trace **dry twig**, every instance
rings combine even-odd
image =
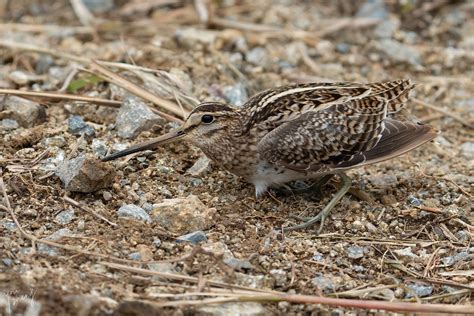
[[[411,99],[416,103],[430,109],[443,114],[446,116],[450,117],[457,121],[461,123],[465,126],[471,129],[474,129],[474,124],[471,123],[467,121],[463,118],[456,114],[451,111],[441,108],[416,98]]]
[[[71,205],[76,207],[82,210],[92,214],[94,216],[104,221],[110,225],[114,227],[116,227],[119,225],[109,220],[103,216],[91,209],[87,208],[87,207],[82,205],[78,202],[67,196],[65,196],[64,195],[63,200]]]
[[[135,84],[129,81],[118,75],[101,65],[96,62],[92,62],[90,66],[91,70],[96,72],[97,75],[99,75],[108,81],[117,85],[136,95],[153,103],[164,109],[165,109],[176,115],[186,117],[183,114],[181,109],[175,104],[165,99],[159,97],[147,91]],[[172,121],[182,122],[183,121],[175,117],[159,111],[159,115],[160,115],[169,120]]]

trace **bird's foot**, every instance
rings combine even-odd
[[[319,214],[314,217],[307,219],[302,219],[305,223],[293,226],[283,228],[283,232],[305,229],[313,225],[317,222],[321,222],[317,231],[317,234],[321,233],[324,226],[325,221],[328,216],[330,212],[341,198],[346,194],[349,189],[351,185],[351,180],[348,176],[343,173],[337,174],[341,177],[342,181],[342,185],[338,192],[334,196],[331,200]]]
[[[309,185],[302,181],[295,182],[290,185],[286,185],[278,188],[272,188],[273,192],[280,196],[303,195],[307,198],[312,199],[319,199],[322,195],[322,187],[329,182],[329,181],[334,175],[330,173],[329,175],[325,175],[317,179],[309,184]]]

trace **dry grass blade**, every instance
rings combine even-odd
[[[179,106],[174,103],[159,97],[153,94],[133,83],[127,80],[95,62],[92,62],[90,66],[91,70],[108,81],[115,84],[140,97],[151,102],[156,105],[176,115],[185,117],[182,110]],[[160,112],[159,114],[168,120],[173,121],[182,122],[182,120],[172,116],[165,113]]]
[[[94,24],[94,17],[87,7],[87,5],[86,7],[82,1],[83,0],[70,0],[73,9],[81,24],[85,26],[90,26]]]
[[[0,89],[0,94],[21,96],[42,98],[54,100],[67,100],[79,102],[84,102],[113,107],[120,107],[122,103],[121,101],[109,100],[98,98],[90,97],[59,93],[43,92],[26,91],[10,89]]]
[[[192,110],[199,104],[199,100],[193,96],[189,92],[184,89],[181,82],[177,78],[170,74],[164,71],[158,71],[154,74],[136,70],[132,72],[143,81],[146,88],[151,91],[156,90],[161,92],[165,92],[167,95],[172,96],[176,98],[178,102],[182,103],[187,110]]]
[[[326,24],[329,26],[316,33],[319,38],[332,34],[341,30],[345,28],[352,28],[350,29],[361,28],[371,26],[377,24],[382,21],[380,19],[372,18],[342,18],[338,19],[335,19],[327,22]]]
[[[85,57],[81,57],[71,54],[48,48],[25,43],[21,43],[7,40],[0,40],[0,47],[4,47],[12,49],[17,49],[23,51],[29,51],[46,54],[59,58],[61,58],[77,62],[87,66],[91,63],[90,59]],[[99,64],[120,69],[129,70],[137,70],[154,73],[156,70],[148,68],[124,63],[104,61],[95,61]]]
[[[174,301],[170,302],[156,303],[153,305],[160,306],[177,306],[196,305],[215,304],[229,302],[279,302],[283,301],[300,304],[318,304],[341,307],[365,309],[374,309],[387,311],[408,312],[454,313],[474,313],[474,307],[470,306],[458,306],[439,304],[427,304],[396,302],[391,302],[364,300],[356,300],[304,295],[288,295],[283,293],[272,291],[267,291],[244,287],[221,282],[211,281],[206,281],[206,285],[237,290],[253,291],[251,295],[238,295],[234,292],[225,293],[202,293],[198,296],[222,296],[217,298],[202,300]],[[108,262],[102,262],[100,263],[114,269],[151,276],[158,276],[170,280],[191,282],[197,284],[200,278],[137,268]],[[183,294],[182,296],[197,296],[195,292]]]
[[[45,32],[51,34],[68,34],[72,35],[77,34],[90,34],[94,32],[94,30],[92,27],[84,26],[76,26],[78,27],[70,26],[59,25],[41,24],[35,24],[13,23],[0,23],[0,29],[4,31],[15,32],[43,33]]]
[[[430,109],[443,114],[454,119],[455,120],[461,123],[465,126],[471,129],[474,129],[474,124],[470,123],[460,116],[456,114],[451,111],[438,107],[434,105],[418,99],[414,98],[412,100],[416,103]]]
[[[397,312],[428,313],[461,314],[474,314],[474,307],[470,305],[427,304],[399,302],[395,302],[368,300],[360,300],[333,298],[319,296],[301,295],[273,294],[255,293],[250,296],[243,295],[239,296],[223,297],[204,300],[173,301],[153,304],[160,307],[169,306],[204,305],[211,304],[220,304],[230,302],[248,302],[271,303],[286,302],[300,304],[317,304],[337,307],[341,307],[368,310],[377,310]]]
[[[195,284],[199,284],[199,278],[195,277],[178,274],[169,273],[149,270],[148,269],[138,268],[120,264],[108,262],[102,262],[100,263],[113,269],[125,271],[144,275],[153,276],[157,276],[169,280],[181,281],[190,282]],[[258,289],[242,286],[240,286],[228,283],[208,280],[205,285],[211,286],[229,289],[232,289],[250,291],[254,293],[282,293],[275,291],[270,291]]]
[[[116,227],[119,225],[109,220],[103,216],[93,210],[90,209],[82,205],[78,202],[67,196],[64,196],[63,199],[66,202],[82,210],[87,212],[104,221],[114,227]]]

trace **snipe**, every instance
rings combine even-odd
[[[413,87],[408,79],[368,84],[348,83],[314,83],[289,85],[267,90],[254,96],[241,109],[217,102],[202,103],[190,113],[183,126],[162,136],[115,153],[103,159],[107,161],[140,151],[147,150],[180,139],[187,140],[199,148],[214,162],[230,172],[243,178],[254,185],[258,197],[270,187],[279,186],[291,181],[318,178],[335,173],[341,177],[343,185],[324,209],[315,217],[303,224],[285,228],[285,230],[303,229],[320,220],[320,233],[326,218],[331,210],[350,188],[350,178],[345,174],[345,170],[390,159],[405,153],[433,139],[437,134],[434,129],[421,123],[394,119],[391,115],[403,108]]]

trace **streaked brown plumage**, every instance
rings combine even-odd
[[[403,108],[413,87],[408,79],[369,84],[347,83],[316,83],[288,85],[264,91],[251,98],[243,107],[239,108],[220,103],[212,102],[203,103],[193,110],[182,127],[177,130],[147,142],[108,156],[104,160],[110,160],[135,152],[153,148],[179,138],[186,139],[201,149],[210,159],[230,172],[242,177],[255,186],[257,195],[264,193],[269,186],[278,186],[294,180],[316,178],[329,174],[339,174],[343,179],[345,185],[326,208],[311,223],[318,220],[322,223],[332,207],[347,191],[350,185],[344,170],[390,159],[407,152],[434,138],[438,134],[431,127],[415,122],[398,120],[390,116]],[[300,228],[309,226],[305,224],[295,227]]]

